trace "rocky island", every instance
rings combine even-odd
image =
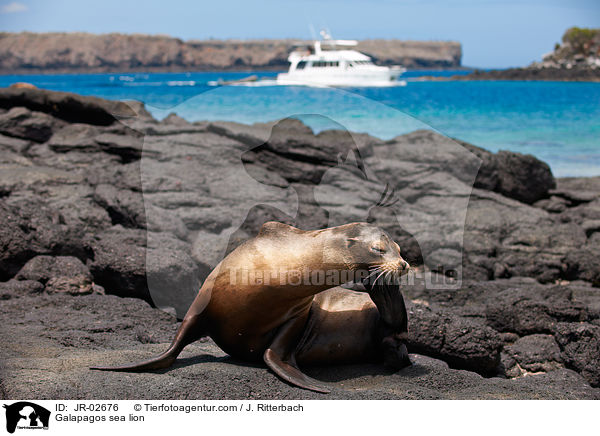
[[[0,33],[0,74],[39,74],[62,73],[119,72],[155,72],[257,70],[288,70],[287,56],[299,43],[311,44],[311,41],[285,40],[183,40],[166,36],[148,35],[69,33]],[[359,42],[357,49],[373,58],[375,62],[381,65],[401,64],[409,68],[454,68],[460,66],[462,53],[460,42],[381,40],[365,40]]]
[[[479,70],[465,76],[455,76],[451,79],[460,80],[532,80],[583,81],[596,82],[600,81],[600,29],[591,29],[574,27],[569,29],[564,33],[561,44],[557,43],[553,52],[543,56],[542,62],[534,62],[527,67],[485,71]]]
[[[458,143],[426,129],[385,140],[331,129],[317,134],[297,120],[289,119],[269,124],[270,138],[262,136],[264,125],[247,125],[228,122],[188,122],[174,114],[158,122],[138,103],[131,104],[38,89],[15,87],[0,89],[0,312],[0,399],[438,399],[600,399],[600,177],[555,179],[547,165],[532,156],[503,151],[495,154],[466,143]],[[273,219],[311,230],[326,226],[333,220],[352,222],[366,217],[392,234],[417,272],[446,276],[435,268],[435,258],[458,258],[462,272],[461,286],[432,289],[418,280],[403,287],[409,313],[409,350],[414,365],[393,374],[377,364],[307,369],[309,375],[332,384],[333,392],[327,396],[286,385],[262,366],[238,362],[226,356],[210,339],[190,345],[171,369],[141,374],[91,372],[89,366],[139,360],[163,350],[174,334],[183,303],[218,260],[217,246],[224,232],[230,235],[227,251],[255,234],[263,223]],[[393,188],[401,206],[393,210],[370,201],[381,185]],[[340,163],[338,155],[357,145],[370,177],[353,165]],[[276,206],[291,194],[303,205],[294,216]],[[461,248],[455,243],[460,202],[467,204]],[[149,287],[163,278],[171,292],[160,301]],[[465,156],[479,163],[475,179],[466,178]],[[274,204],[258,204],[243,210],[245,197],[267,198]],[[244,211],[240,226],[233,218]]]

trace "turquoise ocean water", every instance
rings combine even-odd
[[[317,88],[276,86],[269,82],[261,82],[261,86],[210,86],[209,82],[220,79],[229,80],[255,74],[268,80],[275,77],[275,72],[181,73],[48,75],[24,76],[0,76],[0,87],[19,81],[25,81],[44,88],[114,99],[143,101],[155,117],[162,118],[172,111],[191,121],[204,120],[228,120],[248,123],[273,120],[298,114],[323,114],[350,130],[364,132],[386,139],[420,128],[432,128],[448,136],[461,139],[493,151],[503,149],[532,154],[548,163],[556,176],[600,176],[600,83],[537,82],[513,81],[420,81],[418,75],[450,75],[465,72],[447,72],[421,71],[406,73],[407,86],[387,88],[354,88],[341,90]],[[305,121],[316,130],[332,127],[320,117],[305,117]]]

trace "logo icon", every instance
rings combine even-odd
[[[16,429],[48,429],[50,416],[51,412],[43,407],[31,402],[21,401],[23,402],[17,402],[10,405],[2,405],[6,410],[6,428],[9,433],[14,433]]]

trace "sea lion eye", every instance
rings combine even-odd
[[[385,249],[382,248],[377,246],[372,246],[371,249],[372,251],[377,253],[379,254],[383,254],[385,253]]]

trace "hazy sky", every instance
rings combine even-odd
[[[428,40],[455,40],[463,43],[463,65],[482,67],[502,67],[526,65],[552,50],[566,28],[576,25],[582,27],[600,27],[600,0],[447,0],[372,0],[296,0],[286,1],[264,0],[217,0],[203,1],[179,0],[157,1],[107,0],[93,1],[71,0],[0,0],[0,29],[4,31],[71,31],[167,34],[186,39],[225,38],[311,38],[310,24],[317,30],[327,26],[335,38],[390,38]]]

